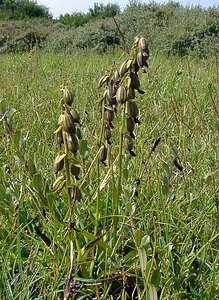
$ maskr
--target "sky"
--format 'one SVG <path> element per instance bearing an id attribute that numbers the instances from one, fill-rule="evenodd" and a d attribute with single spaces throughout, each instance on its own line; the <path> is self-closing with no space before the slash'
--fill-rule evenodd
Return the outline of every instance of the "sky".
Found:
<path id="1" fill-rule="evenodd" d="M 125 8 L 129 3 L 129 0 L 76 0 L 37 0 L 37 3 L 40 4 L 44 5 L 49 8 L 50 12 L 53 16 L 55 18 L 59 17 L 60 13 L 61 14 L 69 13 L 70 14 L 74 12 L 88 12 L 88 11 L 91 6 L 92 8 L 94 3 L 101 3 L 105 4 L 110 3 L 115 3 L 119 5 L 121 9 Z M 180 0 L 175 2 L 179 2 L 184 5 L 201 5 L 204 7 L 212 6 L 214 5 L 219 6 L 219 0 Z M 166 3 L 169 1 L 161 0 L 156 0 L 153 2 L 160 3 Z M 143 1 L 139 1 L 143 3 L 149 3 L 153 1 Z"/>

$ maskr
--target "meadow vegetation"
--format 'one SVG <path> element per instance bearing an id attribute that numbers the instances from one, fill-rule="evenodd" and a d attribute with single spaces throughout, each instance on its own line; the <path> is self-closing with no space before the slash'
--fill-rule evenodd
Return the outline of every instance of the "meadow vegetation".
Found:
<path id="1" fill-rule="evenodd" d="M 147 4 L 143 14 L 141 4 L 132 4 L 115 17 L 124 35 L 119 34 L 114 21 L 106 18 L 95 19 L 89 24 L 72 29 L 53 20 L 44 20 L 44 31 L 50 26 L 57 28 L 53 38 L 60 46 L 48 42 L 52 37 L 46 34 L 41 45 L 41 38 L 36 44 L 0 54 L 0 118 L 1 122 L 0 169 L 0 299 L 166 299 L 218 299 L 219 289 L 219 189 L 219 114 L 218 105 L 219 85 L 218 36 L 208 29 L 216 28 L 217 8 L 207 11 L 201 8 L 191 9 L 172 4 L 166 5 Z M 187 23 L 186 10 L 192 15 L 195 11 L 198 17 L 205 16 L 205 34 L 199 39 L 206 42 L 203 48 L 192 47 L 191 39 L 185 52 L 168 44 L 164 33 L 170 30 L 181 39 L 192 35 Z M 188 35 L 180 35 L 176 22 L 170 26 L 162 24 L 171 7 L 176 17 L 178 11 L 185 13 L 185 23 L 181 30 Z M 161 24 L 152 26 L 154 33 L 142 25 L 149 17 L 149 5 L 165 12 L 157 19 Z M 133 37 L 141 34 L 149 39 L 150 55 L 149 60 L 139 56 L 139 38 L 133 43 Z M 96 44 L 95 35 L 86 35 L 89 42 L 82 47 L 79 41 L 79 32 L 86 32 L 86 25 L 91 31 L 98 28 L 100 44 Z M 110 24 L 113 35 L 120 46 L 109 47 L 106 41 L 106 24 Z M 66 32 L 66 47 L 60 33 L 60 41 L 54 37 L 59 32 Z M 111 88 L 115 88 L 117 103 L 111 102 Z M 194 31 L 194 24 L 190 24 L 194 34 L 203 30 L 204 22 L 197 25 L 200 30 Z M 19 26 L 28 22 L 14 20 L 11 26 Z M 132 16 L 133 26 L 128 29 L 126 20 Z M 211 12 L 215 17 L 210 25 L 207 17 Z M 130 104 L 138 106 L 137 113 L 130 109 Z M 73 43 L 74 34 L 78 34 L 78 45 Z M 137 74 L 139 81 L 133 83 L 133 73 Z M 149 53 L 145 46 L 141 53 Z M 133 22 L 137 14 L 140 20 Z"/>

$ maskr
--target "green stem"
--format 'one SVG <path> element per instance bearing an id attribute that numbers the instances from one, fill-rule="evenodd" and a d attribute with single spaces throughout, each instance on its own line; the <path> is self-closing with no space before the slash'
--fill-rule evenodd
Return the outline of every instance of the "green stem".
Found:
<path id="1" fill-rule="evenodd" d="M 125 129 L 125 104 L 122 109 L 122 115 L 120 133 L 119 151 L 118 164 L 118 178 L 116 191 L 114 201 L 114 206 L 113 204 L 114 209 L 113 214 L 114 215 L 113 220 L 114 233 L 113 234 L 113 245 L 115 245 L 117 240 L 117 230 L 119 218 L 118 215 L 119 209 L 119 205 L 121 192 L 122 172 L 122 160 L 123 144 L 123 140 Z"/>
<path id="2" fill-rule="evenodd" d="M 72 197 L 71 192 L 71 177 L 69 159 L 69 150 L 67 142 L 67 133 L 64 132 L 63 134 L 64 146 L 66 155 L 64 159 L 65 166 L 66 184 L 66 191 L 69 205 L 70 221 L 70 225 L 75 219 L 74 214 Z M 80 247 L 80 244 L 78 235 L 76 231 L 74 231 L 74 238 L 76 245 L 76 247 L 79 254 L 81 249 Z"/>
<path id="3" fill-rule="evenodd" d="M 94 235 L 96 235 L 98 231 L 99 220 L 100 208 L 100 162 L 101 161 L 97 160 L 97 194 L 96 207 L 95 224 L 94 231 Z M 102 108 L 102 116 L 101 127 L 101 131 L 99 140 L 98 144 L 100 148 L 101 147 L 102 137 L 103 137 L 104 123 L 104 109 L 105 103 L 103 103 Z"/>
<path id="4" fill-rule="evenodd" d="M 70 218 L 72 218 L 73 214 L 72 215 L 73 210 L 72 205 L 71 188 L 70 189 L 71 183 L 70 169 L 69 160 L 69 151 L 67 141 L 67 136 L 66 138 L 67 133 L 64 132 L 63 134 L 64 146 L 66 155 L 64 159 L 65 168 L 66 182 L 66 189 L 68 201 L 69 206 Z M 72 219 L 71 221 L 73 221 Z"/>

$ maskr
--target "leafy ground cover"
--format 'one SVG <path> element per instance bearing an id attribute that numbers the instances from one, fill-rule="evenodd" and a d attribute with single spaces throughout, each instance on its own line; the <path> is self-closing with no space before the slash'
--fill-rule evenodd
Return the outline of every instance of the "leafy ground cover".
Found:
<path id="1" fill-rule="evenodd" d="M 218 145 L 219 121 L 218 103 L 219 83 L 217 55 L 212 51 L 205 61 L 192 57 L 167 57 L 154 51 L 149 60 L 149 71 L 145 74 L 139 72 L 141 87 L 145 94 L 137 94 L 136 99 L 140 112 L 140 124 L 135 127 L 134 151 L 137 157 L 132 157 L 123 150 L 122 157 L 120 202 L 117 216 L 113 215 L 112 203 L 114 186 L 118 178 L 117 155 L 119 151 L 120 108 L 114 121 L 110 159 L 105 166 L 97 160 L 101 130 L 101 115 L 97 107 L 104 91 L 96 89 L 99 78 L 107 72 L 120 66 L 127 55 L 116 49 L 101 55 L 91 51 L 82 51 L 71 54 L 51 54 L 34 49 L 28 53 L 0 55 L 0 106 L 1 110 L 0 179 L 0 299 L 197 299 L 216 299 L 219 292 L 218 264 L 219 180 L 219 149 Z M 80 186 L 81 195 L 74 203 L 74 224 L 70 223 L 68 198 L 65 189 L 53 194 L 52 187 L 57 177 L 52 167 L 58 148 L 54 135 L 60 113 L 60 102 L 63 94 L 60 88 L 64 83 L 75 92 L 74 104 L 81 117 L 77 132 L 80 145 L 77 157 L 82 171 L 73 186 Z M 99 221 L 96 227 L 97 199 L 99 199 L 98 216 Z M 115 217 L 118 222 L 115 238 Z"/>

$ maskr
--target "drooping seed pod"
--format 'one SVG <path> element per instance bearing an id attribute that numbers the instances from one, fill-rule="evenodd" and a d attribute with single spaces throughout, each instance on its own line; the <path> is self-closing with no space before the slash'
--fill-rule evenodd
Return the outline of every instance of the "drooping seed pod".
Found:
<path id="1" fill-rule="evenodd" d="M 100 79 L 98 84 L 98 88 L 101 88 L 104 84 L 108 82 L 109 78 L 109 76 L 107 75 L 103 75 Z"/>
<path id="2" fill-rule="evenodd" d="M 111 123 L 113 121 L 114 117 L 114 111 L 111 109 L 109 109 L 107 108 L 104 113 L 104 120 L 109 123 Z"/>
<path id="3" fill-rule="evenodd" d="M 135 99 L 135 91 L 134 90 L 130 85 L 127 91 L 127 100 L 130 100 Z"/>
<path id="4" fill-rule="evenodd" d="M 55 135 L 57 143 L 60 145 L 64 143 L 63 138 L 62 127 L 61 129 L 55 132 Z"/>
<path id="5" fill-rule="evenodd" d="M 130 134 L 133 133 L 135 127 L 135 123 L 133 118 L 131 116 L 127 115 L 126 118 L 126 123 L 125 121 L 126 127 L 126 129 Z"/>
<path id="6" fill-rule="evenodd" d="M 73 118 L 73 122 L 76 123 L 80 124 L 80 116 L 77 110 L 73 107 L 71 107 L 70 112 Z"/>
<path id="7" fill-rule="evenodd" d="M 62 175 L 63 176 L 58 177 L 55 181 L 52 186 L 52 192 L 54 193 L 59 191 L 64 187 L 66 180 L 66 176 Z"/>
<path id="8" fill-rule="evenodd" d="M 129 153 L 133 148 L 133 140 L 131 136 L 127 133 L 124 135 L 124 144 L 123 142 L 125 150 L 127 150 Z"/>
<path id="9" fill-rule="evenodd" d="M 137 89 L 137 91 L 140 87 L 140 82 L 137 74 L 133 72 L 130 72 L 131 83 L 131 87 L 134 89 Z"/>
<path id="10" fill-rule="evenodd" d="M 122 103 L 122 104 L 126 102 L 128 98 L 127 91 L 126 87 L 123 85 L 121 85 L 118 89 L 116 94 L 116 98 L 118 102 Z"/>
<path id="11" fill-rule="evenodd" d="M 137 60 L 135 60 L 135 62 L 133 64 L 133 68 L 135 73 L 137 73 L 138 72 L 140 68 L 137 62 Z"/>
<path id="12" fill-rule="evenodd" d="M 106 97 L 107 101 L 110 106 L 115 106 L 117 105 L 117 101 L 115 95 L 112 91 L 111 92 L 109 88 L 106 93 Z"/>
<path id="13" fill-rule="evenodd" d="M 121 65 L 119 71 L 119 73 L 121 77 L 122 78 L 128 70 L 128 59 L 126 59 Z"/>
<path id="14" fill-rule="evenodd" d="M 111 136 L 111 131 L 108 125 L 106 125 L 104 129 L 104 136 L 105 140 L 109 143 L 107 144 L 111 144 L 110 140 Z"/>
<path id="15" fill-rule="evenodd" d="M 74 98 L 74 94 L 73 92 L 69 90 L 67 86 L 66 85 L 63 89 L 63 98 L 66 104 L 70 106 L 72 105 Z"/>
<path id="16" fill-rule="evenodd" d="M 142 52 L 138 52 L 136 59 L 137 63 L 139 66 L 139 67 L 144 68 L 142 67 L 146 66 L 146 58 L 143 54 Z"/>
<path id="17" fill-rule="evenodd" d="M 146 52 L 148 57 L 146 58 L 149 58 L 149 50 L 148 43 L 145 38 L 141 36 L 138 41 L 138 48 L 140 52 Z"/>
<path id="18" fill-rule="evenodd" d="M 120 74 L 118 69 L 116 69 L 112 77 L 113 82 L 117 84 L 118 82 L 119 84 L 119 82 L 121 78 L 120 79 Z"/>
<path id="19" fill-rule="evenodd" d="M 136 102 L 127 102 L 127 113 L 130 117 L 135 118 L 137 118 L 139 114 L 139 110 L 137 105 Z"/>
<path id="20" fill-rule="evenodd" d="M 71 138 L 67 140 L 69 150 L 73 153 L 76 154 L 79 148 L 79 144 L 78 139 L 76 136 L 77 135 L 72 134 L 74 135 L 71 135 Z"/>
<path id="21" fill-rule="evenodd" d="M 81 192 L 78 186 L 74 186 L 73 193 L 73 198 L 74 200 L 79 202 L 80 200 L 81 202 L 82 196 Z"/>
<path id="22" fill-rule="evenodd" d="M 103 108 L 105 100 L 104 102 L 104 99 L 101 99 L 98 103 L 98 110 L 101 114 L 103 109 Z"/>
<path id="23" fill-rule="evenodd" d="M 58 154 L 60 155 L 57 155 L 54 161 L 54 165 L 53 168 L 54 168 L 54 172 L 57 173 L 63 169 L 64 165 L 64 156 L 65 158 L 66 154 L 61 154 L 63 155 Z"/>
<path id="24" fill-rule="evenodd" d="M 129 152 L 130 155 L 132 156 L 136 156 L 136 155 L 133 150 L 133 138 L 129 135 L 131 134 L 126 133 L 124 137 L 124 140 L 123 145 L 126 151 Z"/>
<path id="25" fill-rule="evenodd" d="M 80 174 L 81 169 L 79 165 L 75 164 L 71 164 L 70 171 L 71 169 L 71 174 L 76 177 L 77 180 L 78 178 L 78 177 Z"/>
<path id="26" fill-rule="evenodd" d="M 104 163 L 107 158 L 107 146 L 106 148 L 105 144 L 103 144 L 100 149 L 99 156 L 98 157 L 101 162 Z"/>
<path id="27" fill-rule="evenodd" d="M 67 112 L 64 113 L 66 114 L 64 114 L 62 123 L 63 127 L 63 131 L 68 133 L 71 134 L 75 134 L 76 132 L 76 130 L 73 117 L 72 117 L 71 113 Z"/>

